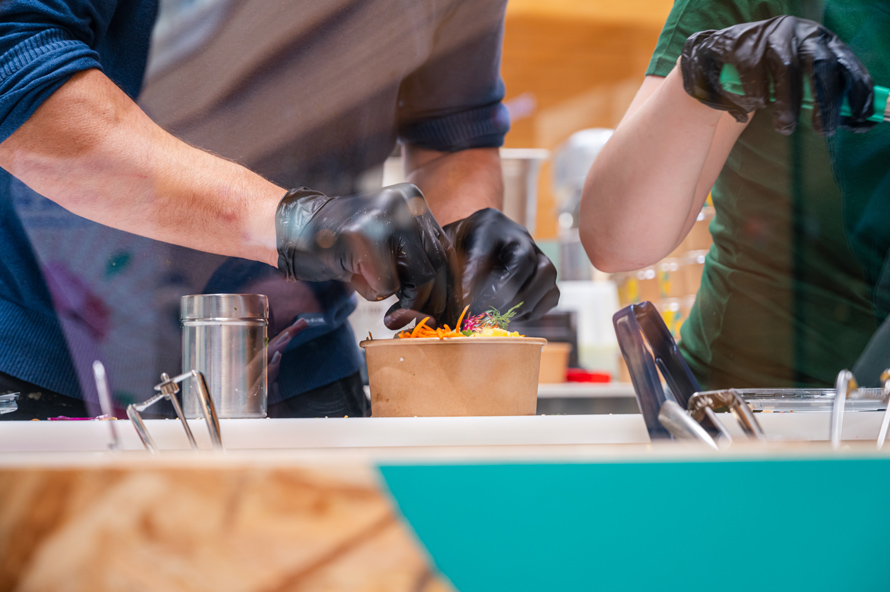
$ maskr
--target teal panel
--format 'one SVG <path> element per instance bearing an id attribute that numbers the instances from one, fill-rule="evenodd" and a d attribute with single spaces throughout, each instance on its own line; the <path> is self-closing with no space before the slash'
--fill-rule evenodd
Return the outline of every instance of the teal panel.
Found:
<path id="1" fill-rule="evenodd" d="M 461 592 L 609 590 L 634 591 L 758 590 L 853 591 L 890 590 L 890 567 L 886 542 L 890 526 L 890 506 L 884 497 L 890 489 L 890 459 L 876 459 L 590 464 L 504 464 L 385 466 L 379 468 L 398 506 L 438 566 Z"/>

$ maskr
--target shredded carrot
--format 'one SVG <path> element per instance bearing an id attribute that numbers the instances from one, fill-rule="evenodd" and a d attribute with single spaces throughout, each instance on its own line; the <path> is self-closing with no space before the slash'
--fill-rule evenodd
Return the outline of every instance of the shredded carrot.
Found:
<path id="1" fill-rule="evenodd" d="M 419 323 L 415 326 L 411 334 L 411 337 L 417 337 L 422 328 L 425 326 L 430 317 L 426 317 Z"/>
<path id="2" fill-rule="evenodd" d="M 456 332 L 460 332 L 461 330 L 463 320 L 469 308 L 468 304 L 463 310 L 457 322 L 455 329 Z"/>
<path id="3" fill-rule="evenodd" d="M 469 309 L 467 305 L 463 310 L 454 329 L 447 324 L 443 324 L 440 328 L 433 329 L 426 324 L 431 318 L 427 317 L 418 322 L 413 329 L 405 330 L 401 331 L 398 335 L 399 338 L 433 338 L 444 339 L 464 337 L 461 329 Z"/>

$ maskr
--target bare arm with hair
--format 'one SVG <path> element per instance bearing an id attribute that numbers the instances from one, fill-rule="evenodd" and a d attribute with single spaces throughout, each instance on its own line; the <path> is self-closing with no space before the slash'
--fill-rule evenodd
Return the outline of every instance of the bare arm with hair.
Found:
<path id="1" fill-rule="evenodd" d="M 81 217 L 142 236 L 195 249 L 277 265 L 275 212 L 285 190 L 243 167 L 179 141 L 152 122 L 130 98 L 98 70 L 88 70 L 75 75 L 39 107 L 29 120 L 0 145 L 0 165 L 34 190 Z"/>

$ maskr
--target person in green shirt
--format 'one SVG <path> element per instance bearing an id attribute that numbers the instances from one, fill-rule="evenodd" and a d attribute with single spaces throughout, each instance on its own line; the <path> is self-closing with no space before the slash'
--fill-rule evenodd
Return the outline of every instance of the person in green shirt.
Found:
<path id="1" fill-rule="evenodd" d="M 866 122 L 873 111 L 873 80 L 890 84 L 890 4 L 850 0 L 841 2 L 677 0 L 662 32 L 642 86 L 615 133 L 590 170 L 582 200 L 581 237 L 594 265 L 604 271 L 626 271 L 650 265 L 672 253 L 689 231 L 710 190 L 716 213 L 710 227 L 714 243 L 708 254 L 696 303 L 681 331 L 681 350 L 703 388 L 828 386 L 833 383 L 839 370 L 852 367 L 890 307 L 880 280 L 890 243 L 890 224 L 875 215 L 889 210 L 890 126 Z M 723 63 L 736 65 L 746 90 L 744 97 L 725 94 L 717 81 Z M 800 108 L 803 80 L 816 86 L 816 103 L 811 116 Z M 846 98 L 853 114 L 842 118 L 839 107 Z M 778 101 L 770 103 L 771 86 Z"/>

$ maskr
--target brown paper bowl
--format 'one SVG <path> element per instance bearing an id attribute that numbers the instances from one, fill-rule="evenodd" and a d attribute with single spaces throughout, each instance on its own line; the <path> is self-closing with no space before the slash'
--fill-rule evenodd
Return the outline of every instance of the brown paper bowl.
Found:
<path id="1" fill-rule="evenodd" d="M 545 339 L 516 337 L 493 337 L 489 338 L 416 339 L 368 340 L 361 342 L 366 354 L 371 396 L 372 416 L 379 417 L 447 416 L 491 416 L 532 415 L 536 413 L 537 390 L 542 348 L 547 343 Z"/>

